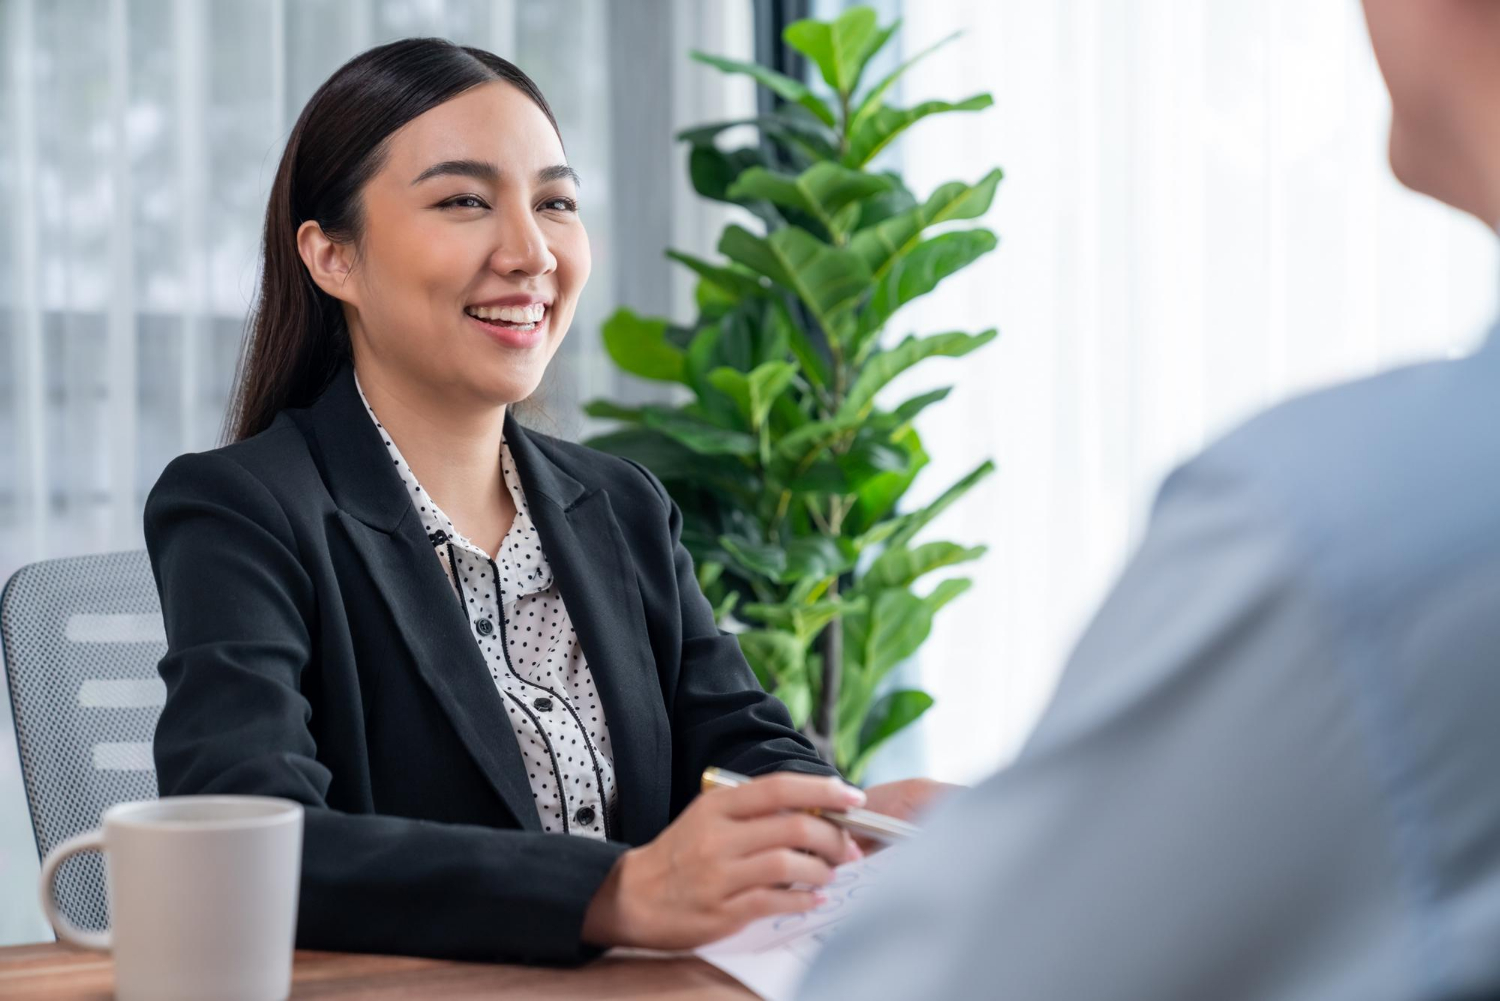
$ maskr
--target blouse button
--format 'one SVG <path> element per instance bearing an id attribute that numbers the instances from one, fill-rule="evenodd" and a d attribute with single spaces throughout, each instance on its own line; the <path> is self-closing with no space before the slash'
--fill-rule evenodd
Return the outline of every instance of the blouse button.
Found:
<path id="1" fill-rule="evenodd" d="M 546 712 L 551 710 L 553 704 L 551 699 L 546 697 L 538 697 L 533 704 L 534 708 L 539 711 Z"/>
<path id="2" fill-rule="evenodd" d="M 583 806 L 575 814 L 573 819 L 577 824 L 586 826 L 593 823 L 596 815 L 594 809 L 589 806 Z"/>
<path id="3" fill-rule="evenodd" d="M 487 636 L 491 634 L 494 627 L 492 621 L 487 618 L 480 618 L 475 625 L 476 631 L 482 636 Z"/>

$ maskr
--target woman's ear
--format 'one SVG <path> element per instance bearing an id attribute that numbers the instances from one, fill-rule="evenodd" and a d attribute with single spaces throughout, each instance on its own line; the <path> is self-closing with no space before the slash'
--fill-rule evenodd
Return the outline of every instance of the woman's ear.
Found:
<path id="1" fill-rule="evenodd" d="M 307 219 L 297 230 L 297 245 L 299 253 L 313 280 L 322 290 L 338 300 L 358 306 L 357 283 L 347 282 L 352 269 L 353 245 L 336 242 L 326 235 L 318 222 Z"/>

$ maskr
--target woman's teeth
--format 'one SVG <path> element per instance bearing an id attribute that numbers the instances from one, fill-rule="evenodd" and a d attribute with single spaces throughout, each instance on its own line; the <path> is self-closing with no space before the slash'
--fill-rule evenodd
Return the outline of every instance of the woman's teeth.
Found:
<path id="1" fill-rule="evenodd" d="M 546 304 L 538 303 L 525 306 L 469 307 L 464 310 L 467 314 L 481 320 L 493 323 L 503 323 L 521 330 L 533 329 L 542 319 L 546 309 Z"/>

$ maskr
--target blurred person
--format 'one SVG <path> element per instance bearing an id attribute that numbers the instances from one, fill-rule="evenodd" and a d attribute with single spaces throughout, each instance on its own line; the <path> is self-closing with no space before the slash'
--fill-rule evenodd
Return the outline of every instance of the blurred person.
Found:
<path id="1" fill-rule="evenodd" d="M 842 926 L 803 986 L 808 1001 L 971 998 L 1169 1001 L 1244 999 L 1434 999 L 1500 996 L 1500 409 L 1500 326 L 1471 358 L 1414 366 L 1298 399 L 1249 421 L 1165 481 L 1146 538 L 1075 650 L 1052 701 L 1016 762 L 944 808 L 890 869 L 870 908 Z M 1495 226 L 1500 222 L 1500 0 L 1365 0 L 1367 22 L 1394 107 L 1389 159 L 1399 180 Z"/>
<path id="2" fill-rule="evenodd" d="M 757 917 L 811 909 L 836 865 L 860 854 L 847 833 L 804 810 L 860 804 L 910 817 L 939 787 L 920 778 L 859 791 L 842 783 L 756 680 L 733 637 L 719 631 L 680 538 L 681 514 L 656 478 L 639 465 L 521 427 L 511 409 L 535 390 L 568 329 L 591 266 L 578 184 L 547 101 L 519 68 L 489 52 L 419 37 L 375 48 L 346 63 L 313 95 L 290 133 L 267 204 L 260 295 L 239 370 L 227 447 L 174 459 L 148 496 L 144 527 L 169 645 L 159 668 L 168 692 L 153 743 L 160 794 L 260 794 L 292 798 L 306 807 L 297 940 L 300 947 L 510 961 L 579 962 L 615 945 L 685 948 L 729 934 Z M 744 787 L 698 795 L 700 773 L 711 764 L 759 777 Z"/>

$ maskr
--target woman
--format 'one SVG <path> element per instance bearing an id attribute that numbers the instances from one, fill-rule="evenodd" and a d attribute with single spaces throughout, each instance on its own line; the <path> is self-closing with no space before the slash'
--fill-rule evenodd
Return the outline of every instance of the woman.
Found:
<path id="1" fill-rule="evenodd" d="M 237 384 L 229 446 L 171 462 L 149 497 L 144 522 L 170 643 L 160 669 L 169 691 L 154 743 L 161 794 L 250 793 L 285 796 L 307 806 L 298 941 L 304 947 L 546 962 L 579 961 L 615 944 L 679 949 L 715 939 L 758 917 L 816 906 L 813 890 L 859 850 L 840 829 L 803 811 L 865 802 L 813 753 L 780 704 L 759 689 L 733 638 L 719 633 L 679 540 L 680 512 L 643 467 L 520 428 L 509 407 L 532 393 L 568 328 L 591 263 L 576 188 L 551 111 L 533 83 L 507 60 L 435 39 L 410 39 L 373 49 L 346 64 L 314 95 L 291 132 L 267 206 L 261 293 Z M 929 799 L 935 784 L 916 781 L 871 789 L 869 806 L 907 816 Z M 695 797 L 701 771 L 710 764 L 762 777 L 740 788 Z"/>

